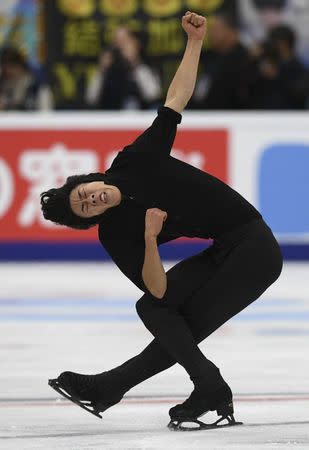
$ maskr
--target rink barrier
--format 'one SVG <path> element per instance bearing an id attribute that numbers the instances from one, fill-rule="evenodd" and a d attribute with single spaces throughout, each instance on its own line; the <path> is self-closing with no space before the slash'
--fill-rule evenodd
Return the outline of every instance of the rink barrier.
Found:
<path id="1" fill-rule="evenodd" d="M 110 257 L 103 247 L 99 244 L 91 242 L 82 244 L 71 242 L 70 243 L 56 242 L 49 243 L 43 242 L 19 242 L 15 243 L 0 243 L 0 262 L 29 261 L 60 261 L 64 262 L 75 261 L 111 261 Z M 173 261 L 183 259 L 206 249 L 210 245 L 198 243 L 182 242 L 184 243 L 168 243 L 159 247 L 159 251 L 161 258 L 165 261 Z M 287 245 L 281 244 L 280 247 L 285 261 L 309 261 L 309 245 Z"/>
<path id="2" fill-rule="evenodd" d="M 96 230 L 82 233 L 62 227 L 49 227 L 42 218 L 39 203 L 39 193 L 51 187 L 73 173 L 99 171 L 104 172 L 110 165 L 117 153 L 150 125 L 156 115 L 156 111 L 130 112 L 121 111 L 104 113 L 91 112 L 6 114 L 1 116 L 0 127 L 1 150 L 0 157 L 0 261 L 51 260 L 69 261 L 74 260 L 104 260 L 109 258 L 98 244 Z M 309 156 L 309 137 L 308 114 L 299 112 L 288 113 L 241 112 L 223 113 L 185 111 L 171 154 L 175 157 L 213 174 L 227 183 L 258 208 L 280 244 L 286 260 L 309 260 L 309 217 L 308 208 L 309 186 L 308 178 Z M 165 244 L 162 249 L 163 258 L 167 260 L 179 259 L 199 251 L 206 246 L 195 239 L 179 239 L 173 243 Z M 205 199 L 205 212 L 207 215 L 207 199 Z"/>

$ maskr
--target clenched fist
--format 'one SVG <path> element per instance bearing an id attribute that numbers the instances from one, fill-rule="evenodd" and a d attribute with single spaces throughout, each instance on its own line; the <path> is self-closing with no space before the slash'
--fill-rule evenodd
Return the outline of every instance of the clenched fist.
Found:
<path id="1" fill-rule="evenodd" d="M 182 18 L 182 26 L 183 28 L 186 32 L 189 38 L 197 40 L 202 40 L 205 38 L 207 26 L 207 22 L 205 17 L 189 11 L 187 11 L 185 15 Z"/>
<path id="2" fill-rule="evenodd" d="M 161 232 L 163 224 L 167 217 L 167 212 L 163 211 L 158 208 L 149 208 L 151 209 L 147 209 L 145 217 L 145 237 L 147 237 L 151 236 L 155 237 Z"/>

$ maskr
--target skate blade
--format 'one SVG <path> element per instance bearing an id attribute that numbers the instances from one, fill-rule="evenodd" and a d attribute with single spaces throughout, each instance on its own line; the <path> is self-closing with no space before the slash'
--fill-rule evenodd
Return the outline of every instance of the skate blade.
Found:
<path id="1" fill-rule="evenodd" d="M 168 423 L 168 428 L 172 431 L 197 431 L 213 429 L 217 429 L 221 428 L 234 426 L 243 424 L 243 422 L 236 422 L 232 414 L 231 416 L 222 417 L 213 423 L 209 424 L 202 422 L 197 419 L 188 418 L 188 419 L 175 420 L 171 420 L 169 424 Z M 198 424 L 198 426 L 189 427 L 181 425 L 184 423 Z M 222 420 L 226 420 L 229 422 L 226 424 L 219 424 Z"/>
<path id="2" fill-rule="evenodd" d="M 56 391 L 61 395 L 72 402 L 76 404 L 85 410 L 94 415 L 97 417 L 102 419 L 102 416 L 98 413 L 101 411 L 97 411 L 93 406 L 91 402 L 84 402 L 77 399 L 72 396 L 69 395 L 60 385 L 58 381 L 58 379 L 49 379 L 48 384 Z"/>

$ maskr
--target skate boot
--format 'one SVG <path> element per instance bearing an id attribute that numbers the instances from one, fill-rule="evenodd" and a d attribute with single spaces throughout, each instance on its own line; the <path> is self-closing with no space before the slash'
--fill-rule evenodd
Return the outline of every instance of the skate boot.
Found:
<path id="1" fill-rule="evenodd" d="M 236 422 L 233 415 L 234 412 L 233 407 L 232 392 L 229 386 L 226 383 L 217 390 L 210 393 L 205 393 L 206 391 L 201 388 L 196 387 L 185 402 L 170 409 L 169 413 L 171 420 L 167 427 L 171 430 L 178 431 L 191 431 L 202 430 L 237 425 L 241 425 L 243 422 Z M 207 424 L 198 420 L 198 418 L 210 411 L 215 411 L 215 409 L 220 417 L 215 423 Z M 199 427 L 186 427 L 181 425 L 185 422 L 197 424 Z M 218 424 L 226 419 L 228 424 Z"/>
<path id="2" fill-rule="evenodd" d="M 122 398 L 126 391 L 115 387 L 115 382 L 112 382 L 112 378 L 108 371 L 100 374 L 90 375 L 86 375 L 67 371 L 60 374 L 58 378 L 49 380 L 49 385 L 63 396 L 84 409 L 100 418 L 103 418 L 99 413 L 118 403 Z"/>

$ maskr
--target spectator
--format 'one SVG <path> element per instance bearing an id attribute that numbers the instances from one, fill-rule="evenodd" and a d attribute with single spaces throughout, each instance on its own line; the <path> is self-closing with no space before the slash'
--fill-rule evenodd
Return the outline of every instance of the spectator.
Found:
<path id="1" fill-rule="evenodd" d="M 303 109 L 306 107 L 307 99 L 309 95 L 309 87 L 308 72 L 305 67 L 296 54 L 295 48 L 296 46 L 296 35 L 290 27 L 286 25 L 281 25 L 270 30 L 268 41 L 269 40 L 271 46 L 278 52 L 280 68 L 280 81 L 285 94 L 285 103 L 287 108 L 292 109 Z"/>
<path id="2" fill-rule="evenodd" d="M 283 87 L 280 78 L 280 58 L 278 52 L 272 47 L 265 45 L 261 47 L 261 52 L 257 54 L 256 65 L 250 91 L 250 108 L 255 109 L 281 109 L 285 108 L 285 96 Z"/>
<path id="3" fill-rule="evenodd" d="M 51 109 L 51 99 L 48 88 L 43 87 L 38 80 L 30 70 L 24 56 L 16 49 L 12 47 L 8 47 L 3 50 L 0 57 L 0 110 L 24 110 L 47 109 Z"/>
<path id="4" fill-rule="evenodd" d="M 285 25 L 279 25 L 271 30 L 268 35 L 267 41 L 260 47 L 260 52 L 255 53 L 256 61 L 256 73 L 251 92 L 251 107 L 255 109 L 305 109 L 307 105 L 307 99 L 309 95 L 309 87 L 308 72 L 295 53 L 296 36 L 293 30 L 289 27 Z"/>
<path id="5" fill-rule="evenodd" d="M 267 35 L 270 30 L 275 27 L 282 24 L 288 24 L 292 29 L 297 30 L 298 36 L 296 50 L 302 61 L 309 66 L 309 0 L 238 0 L 238 8 L 241 26 L 241 38 L 243 43 L 249 47 L 254 46 L 256 42 L 261 42 L 265 41 Z"/>
<path id="6" fill-rule="evenodd" d="M 86 103 L 90 106 L 95 108 L 108 110 L 113 109 L 144 109 L 156 106 L 160 99 L 161 91 L 160 80 L 158 76 L 149 66 L 144 63 L 142 56 L 140 40 L 125 27 L 119 27 L 116 31 L 114 36 L 113 45 L 102 53 L 100 57 L 99 67 L 89 85 L 86 94 Z"/>
<path id="7" fill-rule="evenodd" d="M 207 51 L 202 59 L 203 69 L 203 74 L 200 76 L 194 96 L 194 100 L 193 107 L 204 109 L 240 109 L 247 108 L 249 99 L 250 61 L 248 53 L 245 47 L 240 43 L 237 23 L 233 17 L 222 13 L 218 13 L 213 16 L 210 29 L 210 41 L 212 46 L 211 50 Z"/>

